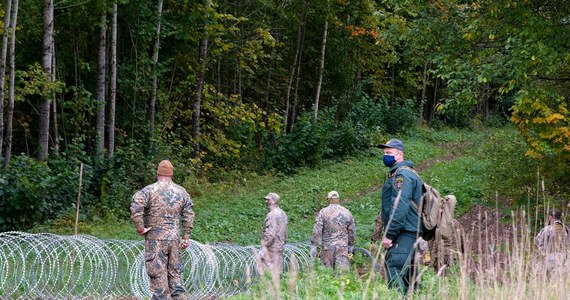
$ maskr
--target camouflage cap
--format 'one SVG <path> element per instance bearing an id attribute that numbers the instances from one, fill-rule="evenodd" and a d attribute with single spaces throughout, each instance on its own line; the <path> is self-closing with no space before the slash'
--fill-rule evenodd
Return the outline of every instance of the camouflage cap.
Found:
<path id="1" fill-rule="evenodd" d="M 332 191 L 328 193 L 327 199 L 339 199 L 339 195 L 337 191 Z"/>
<path id="2" fill-rule="evenodd" d="M 272 200 L 277 203 L 280 201 L 280 196 L 276 193 L 268 193 L 264 198 L 264 199 L 271 200 Z"/>
<path id="3" fill-rule="evenodd" d="M 162 176 L 173 176 L 173 166 L 169 160 L 162 160 L 159 164 L 157 170 L 157 175 Z"/>

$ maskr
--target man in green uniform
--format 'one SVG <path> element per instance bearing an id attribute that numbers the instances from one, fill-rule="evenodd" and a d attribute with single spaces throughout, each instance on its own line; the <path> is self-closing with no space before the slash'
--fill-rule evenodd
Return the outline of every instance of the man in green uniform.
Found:
<path id="1" fill-rule="evenodd" d="M 417 266 L 414 260 L 415 252 L 414 246 L 418 237 L 422 235 L 422 227 L 417 212 L 410 203 L 415 202 L 419 207 L 422 191 L 422 182 L 418 175 L 412 170 L 414 162 L 404 160 L 404 145 L 399 139 L 391 139 L 388 143 L 379 145 L 383 150 L 384 154 L 383 159 L 385 166 L 389 168 L 389 175 L 382 188 L 382 201 L 381 218 L 386 230 L 381 244 L 387 250 L 386 261 L 387 277 L 389 287 L 398 289 L 403 293 L 407 293 L 414 283 L 414 278 L 417 274 Z"/>
<path id="2" fill-rule="evenodd" d="M 185 289 L 181 279 L 183 265 L 180 261 L 180 255 L 179 250 L 188 247 L 190 234 L 193 227 L 194 213 L 192 209 L 192 201 L 186 190 L 172 181 L 173 173 L 173 167 L 169 160 L 164 160 L 159 163 L 157 171 L 157 182 L 147 186 L 133 195 L 130 207 L 132 220 L 135 225 L 137 233 L 145 237 L 145 251 L 144 256 L 146 270 L 150 280 L 150 287 L 152 295 L 151 299 L 186 299 L 184 295 Z M 180 218 L 183 224 L 183 235 L 181 244 L 179 226 Z"/>

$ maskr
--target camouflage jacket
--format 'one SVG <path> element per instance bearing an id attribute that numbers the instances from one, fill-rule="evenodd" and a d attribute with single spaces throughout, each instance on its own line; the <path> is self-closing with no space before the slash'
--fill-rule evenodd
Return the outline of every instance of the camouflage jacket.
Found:
<path id="1" fill-rule="evenodd" d="M 562 222 L 558 220 L 553 222 L 554 223 L 543 228 L 535 238 L 535 243 L 543 254 L 547 254 L 563 252 L 567 250 L 570 244 L 570 229 L 565 225 L 561 223 Z"/>
<path id="2" fill-rule="evenodd" d="M 147 186 L 133 195 L 130 207 L 131 213 L 131 219 L 137 228 L 143 227 L 153 227 L 148 233 L 146 233 L 145 238 L 151 240 L 176 240 L 180 239 L 179 221 L 183 222 L 183 234 L 189 236 L 193 227 L 194 215 L 192 208 L 192 201 L 186 190 L 182 187 L 169 180 L 159 180 L 156 182 Z"/>
<path id="3" fill-rule="evenodd" d="M 273 252 L 282 252 L 286 243 L 288 235 L 288 220 L 287 216 L 283 210 L 278 207 L 275 207 L 268 213 L 265 219 L 264 224 L 263 230 L 261 236 L 261 244 L 262 248 L 267 249 Z"/>
<path id="4" fill-rule="evenodd" d="M 353 247 L 355 240 L 355 224 L 354 219 L 349 210 L 338 204 L 330 204 L 319 212 L 314 226 L 311 241 L 312 246 L 318 246 L 321 242 L 322 238 L 322 248 L 325 250 L 344 247 Z"/>

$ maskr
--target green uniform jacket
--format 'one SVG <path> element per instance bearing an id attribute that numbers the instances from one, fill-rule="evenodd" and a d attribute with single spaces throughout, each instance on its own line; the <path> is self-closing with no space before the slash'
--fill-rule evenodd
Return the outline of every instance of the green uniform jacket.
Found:
<path id="1" fill-rule="evenodd" d="M 419 222 L 418 213 L 411 204 L 413 200 L 419 207 L 422 190 L 422 181 L 413 171 L 403 168 L 398 170 L 399 167 L 405 166 L 413 168 L 414 164 L 410 161 L 403 161 L 392 166 L 389 171 L 389 176 L 382 188 L 382 207 L 381 211 L 382 221 L 386 228 L 386 238 L 392 240 L 402 232 L 417 233 L 421 236 L 423 227 Z M 394 210 L 394 206 L 399 193 L 400 195 L 399 203 Z M 393 213 L 393 220 L 389 220 Z"/>

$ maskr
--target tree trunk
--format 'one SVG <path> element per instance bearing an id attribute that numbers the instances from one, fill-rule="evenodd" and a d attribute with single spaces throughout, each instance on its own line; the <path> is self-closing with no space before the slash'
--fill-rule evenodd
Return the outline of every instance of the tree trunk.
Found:
<path id="1" fill-rule="evenodd" d="M 59 136 L 57 116 L 57 103 L 56 92 L 54 89 L 52 92 L 52 97 L 53 101 L 51 106 L 52 106 L 53 133 L 54 140 L 53 138 L 54 149 L 58 154 L 59 150 Z M 51 82 L 55 82 L 57 77 L 56 76 L 56 57 L 55 48 L 53 44 L 51 45 L 53 46 L 52 53 L 53 53 L 52 58 L 52 65 Z"/>
<path id="2" fill-rule="evenodd" d="M 301 11 L 302 16 L 299 22 L 295 54 L 293 64 L 291 68 L 291 72 L 289 78 L 289 82 L 287 87 L 286 98 L 286 105 L 284 115 L 284 124 L 285 132 L 289 132 L 289 126 L 290 96 L 293 84 L 300 60 L 302 49 L 303 42 L 302 41 L 303 37 L 304 25 L 306 18 L 306 1 L 303 1 L 303 5 Z"/>
<path id="3" fill-rule="evenodd" d="M 293 96 L 293 103 L 291 113 L 291 118 L 289 124 L 289 130 L 291 130 L 295 124 L 297 111 L 298 97 L 298 92 L 300 80 L 301 68 L 301 55 L 300 55 L 298 61 L 295 79 L 295 84 Z M 302 54 L 304 46 L 304 39 L 306 27 L 304 22 L 303 27 L 302 40 L 300 48 L 300 54 L 301 54 Z"/>
<path id="4" fill-rule="evenodd" d="M 114 156 L 115 134 L 115 109 L 116 105 L 117 83 L 117 26 L 118 8 L 117 1 L 114 1 L 113 6 L 113 10 L 111 28 L 111 46 L 110 53 L 111 57 L 110 84 L 110 97 L 109 118 L 108 141 L 108 157 L 111 158 Z"/>
<path id="5" fill-rule="evenodd" d="M 95 155 L 98 159 L 102 157 L 104 151 L 105 119 L 106 75 L 106 14 L 104 11 L 101 16 L 99 27 L 100 29 L 99 35 L 98 64 L 97 89 L 97 115 L 96 113 L 97 125 L 96 148 Z"/>
<path id="6" fill-rule="evenodd" d="M 395 103 L 396 93 L 396 82 L 395 78 L 396 74 L 396 68 L 395 64 L 392 65 L 391 76 L 392 89 L 391 100 L 391 104 L 393 104 Z"/>
<path id="7" fill-rule="evenodd" d="M 289 122 L 288 133 L 292 129 L 295 123 L 296 119 L 298 99 L 298 92 L 300 80 L 301 68 L 302 55 L 304 46 L 304 39 L 306 28 L 306 22 L 307 16 L 304 8 L 303 13 L 302 26 L 302 30 L 300 48 L 295 78 L 295 83 L 293 95 L 293 103 L 291 111 L 291 117 Z"/>
<path id="8" fill-rule="evenodd" d="M 437 94 L 438 90 L 439 78 L 437 77 L 436 76 L 434 88 L 433 101 L 430 109 L 429 124 L 430 126 L 435 116 L 435 109 L 437 101 Z"/>
<path id="9" fill-rule="evenodd" d="M 200 119 L 201 99 L 204 82 L 205 75 L 206 71 L 207 55 L 208 41 L 207 34 L 204 29 L 203 36 L 200 41 L 199 52 L 199 60 L 200 68 L 197 80 L 196 88 L 196 92 L 194 98 L 193 104 L 192 129 L 192 137 L 194 141 L 194 149 L 193 153 L 194 157 L 197 157 L 200 150 L 199 140 L 200 130 Z M 209 11 L 211 4 L 210 0 L 206 0 L 206 10 Z"/>
<path id="10" fill-rule="evenodd" d="M 159 0 L 158 2 L 157 21 L 155 38 L 155 42 L 153 52 L 153 73 L 152 94 L 150 106 L 150 131 L 151 137 L 154 133 L 155 123 L 156 100 L 157 96 L 158 74 L 157 76 L 158 68 L 159 51 L 160 43 L 161 19 L 163 7 L 163 0 Z"/>
<path id="11" fill-rule="evenodd" d="M 314 107 L 314 123 L 317 123 L 320 95 L 322 83 L 323 73 L 325 61 L 326 45 L 327 41 L 328 27 L 328 21 L 325 21 L 323 37 L 322 43 L 321 54 L 319 69 L 318 81 L 317 83 L 315 100 Z"/>
<path id="12" fill-rule="evenodd" d="M 10 20 L 12 0 L 6 0 L 5 12 L 4 27 L 4 31 L 2 39 L 2 46 L 0 60 L 0 153 L 2 153 L 4 137 L 4 98 L 5 76 L 7 55 L 8 45 L 8 35 L 10 27 Z"/>
<path id="13" fill-rule="evenodd" d="M 425 62 L 424 65 L 423 75 L 422 86 L 422 90 L 420 102 L 420 111 L 419 115 L 420 119 L 420 123 L 423 121 L 424 115 L 423 116 L 424 111 L 425 99 L 426 95 L 427 83 L 428 78 L 427 67 L 427 62 Z"/>
<path id="14" fill-rule="evenodd" d="M 217 93 L 222 93 L 221 76 L 221 65 L 222 57 L 220 56 L 218 56 L 218 58 L 216 62 L 216 89 Z"/>
<path id="15" fill-rule="evenodd" d="M 6 144 L 5 153 L 4 168 L 8 165 L 11 157 L 12 139 L 13 117 L 15 97 L 15 50 L 16 38 L 17 18 L 18 12 L 19 0 L 13 0 L 12 6 L 10 26 L 12 31 L 9 41 L 9 61 L 10 67 L 9 76 L 8 109 L 7 113 L 6 130 Z"/>
<path id="16" fill-rule="evenodd" d="M 54 41 L 53 37 L 54 19 L 54 9 L 53 0 L 44 0 L 44 19 L 43 30 L 44 34 L 43 39 L 43 71 L 51 76 L 53 65 L 52 67 L 53 45 Z M 41 103 L 40 114 L 40 122 L 39 145 L 38 160 L 44 160 L 48 157 L 49 141 L 49 128 L 51 96 L 45 96 Z"/>

